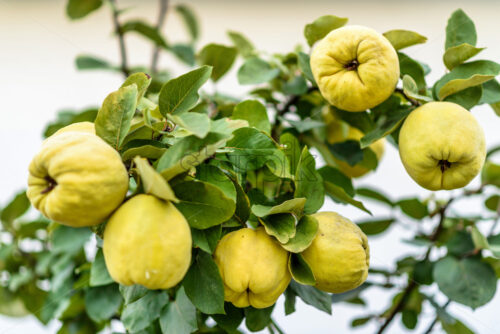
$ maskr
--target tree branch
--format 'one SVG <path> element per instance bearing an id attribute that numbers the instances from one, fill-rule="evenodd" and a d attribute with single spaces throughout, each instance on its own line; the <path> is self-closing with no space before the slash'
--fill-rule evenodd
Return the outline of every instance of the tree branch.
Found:
<path id="1" fill-rule="evenodd" d="M 417 107 L 421 105 L 421 102 L 418 101 L 406 95 L 406 94 L 403 89 L 399 88 L 395 88 L 395 92 L 397 92 L 404 96 L 404 98 L 412 104 L 412 105 Z"/>
<path id="2" fill-rule="evenodd" d="M 168 0 L 159 0 L 159 12 L 156 27 L 157 30 L 160 31 L 165 22 L 166 15 L 168 10 Z M 153 74 L 157 73 L 157 69 L 159 57 L 160 50 L 161 50 L 160 46 L 156 45 L 153 50 L 153 53 L 151 63 L 151 73 Z"/>
<path id="3" fill-rule="evenodd" d="M 121 64 L 120 69 L 124 76 L 127 77 L 129 76 L 130 72 L 128 65 L 127 55 L 123 31 L 119 21 L 119 11 L 116 5 L 116 0 L 109 0 L 112 10 L 112 15 L 115 32 L 118 37 L 119 46 L 120 50 Z"/>
<path id="4" fill-rule="evenodd" d="M 437 315 L 434 320 L 431 323 L 427 329 L 423 334 L 430 334 L 432 331 L 434 327 L 439 319 L 439 318 Z M 443 310 L 445 310 L 451 302 L 451 300 L 448 300 L 442 307 Z"/>

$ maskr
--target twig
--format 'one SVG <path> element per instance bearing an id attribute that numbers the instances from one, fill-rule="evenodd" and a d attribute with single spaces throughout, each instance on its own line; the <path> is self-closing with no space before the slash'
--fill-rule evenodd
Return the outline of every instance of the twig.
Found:
<path id="1" fill-rule="evenodd" d="M 120 68 L 125 77 L 128 77 L 130 73 L 128 66 L 127 54 L 126 49 L 124 37 L 124 33 L 119 21 L 119 11 L 116 5 L 116 0 L 109 0 L 112 10 L 112 16 L 116 35 L 117 33 L 119 44 L 121 60 L 121 64 Z"/>
<path id="2" fill-rule="evenodd" d="M 431 333 L 439 318 L 439 316 L 436 316 L 434 320 L 431 323 L 427 329 L 423 334 L 429 334 Z M 451 302 L 451 300 L 448 300 L 442 307 L 443 310 L 445 310 Z"/>
<path id="3" fill-rule="evenodd" d="M 159 0 L 159 12 L 156 27 L 156 28 L 159 32 L 164 24 L 166 16 L 168 9 L 168 0 Z M 156 45 L 154 48 L 152 57 L 151 66 L 151 73 L 153 74 L 157 73 L 157 70 L 159 55 L 161 49 L 159 45 Z"/>
<path id="4" fill-rule="evenodd" d="M 414 106 L 420 106 L 421 104 L 420 102 L 406 95 L 406 94 L 403 89 L 399 88 L 397 88 L 394 90 L 404 96 L 404 98 L 408 101 Z"/>

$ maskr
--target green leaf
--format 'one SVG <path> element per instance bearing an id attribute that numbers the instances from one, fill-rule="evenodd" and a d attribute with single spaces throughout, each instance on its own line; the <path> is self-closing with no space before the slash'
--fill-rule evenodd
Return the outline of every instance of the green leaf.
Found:
<path id="1" fill-rule="evenodd" d="M 264 226 L 267 233 L 268 234 L 275 237 L 280 243 L 287 243 L 291 238 L 295 236 L 296 232 L 295 227 L 296 219 L 292 214 L 286 213 L 282 213 L 278 214 L 274 214 L 258 220 Z"/>
<path id="2" fill-rule="evenodd" d="M 410 113 L 410 107 L 399 105 L 399 99 L 393 95 L 388 100 L 372 110 L 384 114 L 377 120 L 375 128 L 363 136 L 360 141 L 360 145 L 362 149 L 367 147 L 379 139 L 388 135 L 397 129 L 397 128 Z M 396 106 L 394 98 L 398 100 Z"/>
<path id="3" fill-rule="evenodd" d="M 415 32 L 407 30 L 401 30 L 397 29 L 388 31 L 383 34 L 386 37 L 396 50 L 399 50 L 413 45 L 425 43 L 427 40 L 427 38 Z"/>
<path id="4" fill-rule="evenodd" d="M 311 23 L 306 25 L 304 29 L 304 35 L 310 47 L 317 41 L 321 39 L 327 35 L 331 31 L 335 29 L 339 28 L 343 26 L 347 23 L 348 19 L 339 17 L 332 15 L 326 15 L 320 17 Z"/>
<path id="5" fill-rule="evenodd" d="M 145 96 L 147 90 L 151 83 L 152 79 L 149 75 L 143 72 L 139 72 L 132 74 L 127 77 L 127 78 L 124 82 L 121 87 L 125 87 L 134 84 L 137 86 L 137 92 L 138 90 L 137 99 L 137 103 L 139 104 L 141 99 Z"/>
<path id="6" fill-rule="evenodd" d="M 122 24 L 121 29 L 122 33 L 135 32 L 150 40 L 156 45 L 160 47 L 166 48 L 167 44 L 164 39 L 161 35 L 158 29 L 145 22 L 137 20 L 132 20 L 134 21 L 129 21 Z"/>
<path id="7" fill-rule="evenodd" d="M 478 48 L 467 43 L 464 43 L 459 45 L 454 46 L 447 49 L 443 56 L 443 61 L 446 67 L 450 70 L 476 55 L 480 52 L 486 48 Z"/>
<path id="8" fill-rule="evenodd" d="M 303 133 L 313 129 L 325 127 L 325 123 L 320 121 L 314 120 L 310 118 L 303 119 L 299 121 L 300 120 L 294 120 L 283 118 L 285 117 L 278 116 L 281 120 L 286 122 L 288 123 L 298 131 L 296 132 Z"/>
<path id="9" fill-rule="evenodd" d="M 90 288 L 85 291 L 85 304 L 86 312 L 93 321 L 97 322 L 101 322 L 109 319 L 118 312 L 123 300 L 116 283 L 103 286 Z"/>
<path id="10" fill-rule="evenodd" d="M 235 333 L 237 329 L 240 325 L 243 320 L 244 316 L 244 310 L 236 307 L 232 303 L 228 302 L 224 305 L 225 315 L 212 315 L 213 320 L 214 319 L 218 326 L 225 330 L 229 333 Z"/>
<path id="11" fill-rule="evenodd" d="M 227 140 L 227 136 L 215 133 L 211 133 L 202 139 L 195 136 L 190 136 L 182 138 L 169 148 L 165 152 L 158 161 L 156 168 L 162 175 L 165 179 L 170 180 L 175 176 L 190 170 L 200 164 L 216 152 L 216 150 L 224 146 Z"/>
<path id="12" fill-rule="evenodd" d="M 350 204 L 364 211 L 369 214 L 372 213 L 366 208 L 362 202 L 356 200 L 351 196 L 341 187 L 326 180 L 324 182 L 324 188 L 327 195 L 335 201 L 346 204 Z"/>
<path id="13" fill-rule="evenodd" d="M 490 104 L 494 104 L 495 103 L 500 102 L 500 84 L 497 80 L 493 79 L 482 84 L 483 90 L 482 96 L 481 97 L 480 104 L 486 103 Z"/>
<path id="14" fill-rule="evenodd" d="M 168 295 L 163 291 L 148 291 L 144 296 L 124 307 L 121 316 L 121 320 L 125 328 L 130 332 L 137 332 L 146 328 L 154 321 L 160 317 L 160 313 L 162 309 L 168 302 Z"/>
<path id="15" fill-rule="evenodd" d="M 292 175 L 295 175 L 297 165 L 300 159 L 301 151 L 301 147 L 299 142 L 297 138 L 292 134 L 288 132 L 284 132 L 280 137 L 279 141 L 282 147 L 287 159 L 290 164 L 290 171 Z"/>
<path id="16" fill-rule="evenodd" d="M 448 256 L 436 262 L 433 275 L 440 289 L 446 296 L 452 300 L 470 307 L 474 309 L 487 303 L 492 299 L 496 291 L 496 276 L 494 271 L 491 266 L 475 258 L 458 259 Z"/>
<path id="17" fill-rule="evenodd" d="M 244 120 L 248 121 L 249 126 L 253 127 L 264 132 L 269 135 L 271 131 L 271 125 L 268 118 L 267 111 L 264 105 L 256 100 L 245 100 L 245 101 L 238 103 L 235 107 L 231 117 L 233 119 L 237 119 Z"/>
<path id="18" fill-rule="evenodd" d="M 487 200 L 486 198 L 485 204 L 486 208 L 494 212 L 498 212 L 496 211 L 500 210 L 500 196 L 498 195 L 492 195 L 494 196 L 490 196 Z"/>
<path id="19" fill-rule="evenodd" d="M 119 288 L 120 292 L 124 298 L 125 304 L 129 304 L 132 303 L 141 298 L 147 294 L 149 290 L 146 288 L 140 285 L 136 285 L 126 286 L 120 285 Z"/>
<path id="20" fill-rule="evenodd" d="M 415 329 L 418 319 L 418 313 L 413 310 L 406 310 L 406 309 L 402 311 L 402 321 L 405 327 L 409 329 Z"/>
<path id="21" fill-rule="evenodd" d="M 431 285 L 434 281 L 433 282 L 433 277 L 432 275 L 434 267 L 434 263 L 428 260 L 424 260 L 417 262 L 414 267 L 413 279 L 419 284 L 427 285 Z"/>
<path id="22" fill-rule="evenodd" d="M 166 148 L 165 144 L 159 142 L 155 140 L 147 139 L 138 139 L 132 140 L 127 142 L 127 137 L 124 141 L 125 143 L 122 149 L 121 157 L 123 161 L 127 161 L 131 160 L 137 156 L 141 157 L 155 160 L 160 158 L 165 152 Z"/>
<path id="23" fill-rule="evenodd" d="M 272 206 L 268 206 L 256 204 L 251 207 L 252 213 L 258 217 L 264 217 L 270 215 L 278 214 L 283 213 L 293 213 L 299 217 L 302 213 L 306 202 L 306 198 L 296 198 L 289 200 L 287 200 L 278 205 Z"/>
<path id="24" fill-rule="evenodd" d="M 219 224 L 230 219 L 235 211 L 235 202 L 226 196 L 220 188 L 212 184 L 199 181 L 186 181 L 178 183 L 174 187 L 174 191 L 180 201 L 176 206 L 188 221 L 191 227 L 199 229 L 205 229 Z"/>
<path id="25" fill-rule="evenodd" d="M 447 334 L 474 334 L 474 332 L 463 323 L 455 318 L 453 322 L 448 322 L 441 320 L 440 318 L 443 329 L 446 333 Z"/>
<path id="26" fill-rule="evenodd" d="M 285 94 L 290 95 L 302 95 L 306 93 L 308 89 L 307 83 L 305 78 L 301 75 L 297 75 L 292 78 L 284 83 L 282 89 Z"/>
<path id="27" fill-rule="evenodd" d="M 171 201 L 177 203 L 179 202 L 171 188 L 167 182 L 149 163 L 147 159 L 139 157 L 135 157 L 133 161 L 136 167 L 137 171 L 141 178 L 143 184 L 143 188 L 145 193 L 153 195 L 159 198 L 167 201 Z"/>
<path id="28" fill-rule="evenodd" d="M 328 314 L 332 314 L 331 301 L 331 295 L 327 293 L 321 291 L 312 286 L 302 285 L 294 281 L 289 284 L 292 289 L 305 303 L 314 307 L 321 311 L 325 312 Z"/>
<path id="29" fill-rule="evenodd" d="M 164 84 L 159 95 L 159 105 L 161 114 L 166 117 L 169 114 L 179 114 L 188 111 L 195 106 L 199 98 L 198 91 L 203 84 L 211 77 L 212 68 L 208 66 L 203 66 L 196 69 L 169 81 Z"/>
<path id="30" fill-rule="evenodd" d="M 399 63 L 400 69 L 400 77 L 403 78 L 406 74 L 412 77 L 417 85 L 418 91 L 426 91 L 425 73 L 424 69 L 421 63 L 411 58 L 407 55 L 401 52 L 398 52 Z"/>
<path id="31" fill-rule="evenodd" d="M 82 18 L 86 16 L 92 12 L 100 8 L 102 4 L 102 0 L 68 0 L 66 8 L 66 14 L 73 20 Z"/>
<path id="32" fill-rule="evenodd" d="M 213 43 L 207 45 L 199 52 L 198 57 L 200 64 L 204 65 L 208 65 L 213 67 L 211 77 L 214 82 L 218 81 L 232 66 L 237 56 L 237 52 L 236 48 Z"/>
<path id="33" fill-rule="evenodd" d="M 137 102 L 138 92 L 136 84 L 133 84 L 128 86 L 120 88 L 119 90 L 108 95 L 104 101 L 99 111 L 95 120 L 96 134 L 116 149 L 120 149 L 126 136 L 130 129 L 132 119 L 135 113 Z"/>
<path id="34" fill-rule="evenodd" d="M 245 323 L 247 328 L 252 332 L 257 332 L 263 330 L 267 326 L 268 326 L 271 321 L 271 315 L 274 308 L 274 304 L 273 306 L 267 308 L 261 309 L 257 309 L 250 306 L 250 307 L 245 308 L 244 313 L 245 311 Z"/>
<path id="35" fill-rule="evenodd" d="M 89 284 L 91 287 L 107 285 L 113 282 L 113 280 L 110 275 L 107 269 L 102 249 L 99 249 L 96 254 L 94 261 L 92 263 L 90 271 L 90 279 Z"/>
<path id="36" fill-rule="evenodd" d="M 213 184 L 223 191 L 226 196 L 227 197 L 235 202 L 237 201 L 237 195 L 235 185 L 228 175 L 223 172 L 219 167 L 211 165 L 202 164 L 197 167 L 196 176 L 198 180 Z"/>
<path id="37" fill-rule="evenodd" d="M 116 67 L 115 67 L 108 62 L 94 56 L 88 55 L 78 55 L 75 60 L 76 68 L 79 70 L 101 70 L 105 69 L 116 70 Z"/>
<path id="38" fill-rule="evenodd" d="M 193 247 L 197 247 L 208 253 L 212 254 L 215 250 L 217 244 L 221 237 L 221 231 L 222 233 L 221 224 L 213 227 L 206 229 L 201 230 L 192 228 L 191 231 L 193 242 Z"/>
<path id="39" fill-rule="evenodd" d="M 279 75 L 280 71 L 278 68 L 274 68 L 267 62 L 257 57 L 251 57 L 247 59 L 239 69 L 237 74 L 238 82 L 243 85 L 248 84 L 259 84 L 267 82 L 275 78 Z"/>
<path id="40" fill-rule="evenodd" d="M 366 235 L 376 235 L 381 233 L 387 230 L 395 220 L 396 219 L 390 218 L 386 219 L 381 219 L 373 220 L 358 222 L 357 224 Z"/>
<path id="41" fill-rule="evenodd" d="M 446 34 L 445 49 L 465 43 L 475 46 L 477 38 L 475 26 L 473 22 L 465 13 L 462 9 L 457 9 L 459 10 L 454 11 L 448 21 L 446 29 Z"/>
<path id="42" fill-rule="evenodd" d="M 290 254 L 288 266 L 290 273 L 294 280 L 300 283 L 300 284 L 311 285 L 311 286 L 317 284 L 313 273 L 306 261 L 303 258 L 301 254 L 291 253 Z"/>
<path id="43" fill-rule="evenodd" d="M 487 245 L 487 249 L 489 249 L 493 254 L 496 258 L 500 258 L 500 235 L 492 235 L 487 238 L 487 240 L 485 240 L 480 237 L 481 238 L 481 242 L 482 246 Z M 473 234 L 472 237 L 474 238 Z"/>
<path id="44" fill-rule="evenodd" d="M 300 159 L 298 163 L 294 181 L 295 187 L 294 198 L 306 197 L 306 202 L 304 208 L 304 213 L 307 214 L 314 213 L 321 208 L 324 202 L 324 197 L 325 191 L 322 178 L 316 169 L 316 163 L 314 157 L 309 152 L 306 146 L 302 151 Z"/>
<path id="45" fill-rule="evenodd" d="M 452 235 L 445 245 L 448 250 L 448 253 L 457 257 L 460 257 L 466 254 L 470 254 L 474 249 L 474 245 L 470 233 L 463 231 L 458 231 Z"/>
<path id="46" fill-rule="evenodd" d="M 183 287 L 181 287 L 176 294 L 175 301 L 172 301 L 162 310 L 160 320 L 160 326 L 163 334 L 189 334 L 193 332 L 198 328 L 197 324 L 196 309 L 195 307 L 188 298 Z"/>
<path id="47" fill-rule="evenodd" d="M 289 239 L 288 242 L 282 245 L 287 251 L 295 253 L 299 253 L 303 251 L 308 248 L 316 236 L 318 231 L 318 221 L 312 216 L 303 216 L 297 224 L 295 236 Z"/>
<path id="48" fill-rule="evenodd" d="M 427 206 L 421 202 L 421 201 L 416 198 L 413 198 L 409 199 L 401 200 L 396 203 L 406 215 L 415 219 L 422 219 L 428 215 L 429 213 Z"/>
<path id="49" fill-rule="evenodd" d="M 479 60 L 462 64 L 456 67 L 437 81 L 434 87 L 434 91 L 437 93 L 437 97 L 442 100 L 451 95 L 460 91 L 483 83 L 494 78 L 494 77 L 500 73 L 500 64 L 491 61 Z"/>
<path id="50" fill-rule="evenodd" d="M 23 302 L 23 301 L 17 294 L 13 293 L 6 288 L 0 286 L 0 314 L 10 317 L 21 317 L 29 315 L 30 311 L 26 307 Z"/>
<path id="51" fill-rule="evenodd" d="M 346 141 L 333 144 L 334 145 L 328 145 L 330 150 L 337 159 L 347 162 L 350 166 L 354 166 L 359 162 L 363 160 L 364 155 L 359 142 L 355 140 L 346 140 Z"/>
<path id="52" fill-rule="evenodd" d="M 345 175 L 338 169 L 331 166 L 324 166 L 318 170 L 319 173 L 324 181 L 340 187 L 350 196 L 353 197 L 355 194 L 351 179 Z"/>
<path id="53" fill-rule="evenodd" d="M 78 253 L 89 239 L 93 232 L 88 228 L 74 228 L 63 225 L 58 225 L 56 229 L 52 233 L 51 239 L 52 243 L 52 252 L 56 253 L 67 254 L 74 254 Z"/>
<path id="54" fill-rule="evenodd" d="M 298 60 L 298 64 L 300 69 L 304 75 L 312 84 L 316 86 L 317 85 L 314 78 L 311 68 L 310 63 L 310 56 L 307 54 L 303 52 L 298 52 L 297 54 Z"/>
<path id="55" fill-rule="evenodd" d="M 217 266 L 210 255 L 202 251 L 198 251 L 193 263 L 183 280 L 182 286 L 183 285 L 186 294 L 197 309 L 206 314 L 224 314 L 224 286 Z"/>
<path id="56" fill-rule="evenodd" d="M 238 51 L 243 57 L 247 58 L 255 54 L 256 53 L 254 45 L 244 36 L 241 33 L 233 31 L 228 31 L 227 33 L 229 37 Z"/>
<path id="57" fill-rule="evenodd" d="M 486 161 L 486 162 L 483 167 L 481 174 L 481 180 L 483 184 L 489 184 L 494 185 L 498 187 L 500 187 L 500 165 L 494 163 L 490 161 Z"/>
<path id="58" fill-rule="evenodd" d="M 170 51 L 180 60 L 186 64 L 190 66 L 194 66 L 195 64 L 195 54 L 193 46 L 180 43 L 176 43 L 178 44 L 171 45 L 168 49 Z"/>
<path id="59" fill-rule="evenodd" d="M 362 326 L 368 323 L 374 317 L 370 316 L 367 316 L 369 317 L 363 317 L 354 319 L 351 321 L 351 325 L 353 328 L 356 327 Z"/>
<path id="60" fill-rule="evenodd" d="M 445 98 L 444 101 L 452 102 L 460 105 L 468 110 L 475 106 L 475 105 L 479 103 L 482 95 L 482 85 L 477 85 L 460 91 L 456 93 Z"/>
<path id="61" fill-rule="evenodd" d="M 199 138 L 205 138 L 210 130 L 210 121 L 209 117 L 205 114 L 193 112 L 186 112 L 178 115 L 172 114 L 168 114 L 168 119 L 169 119 L 176 124 L 184 128 L 187 132 L 196 136 Z"/>
<path id="62" fill-rule="evenodd" d="M 405 74 L 403 77 L 403 90 L 406 95 L 417 100 L 429 102 L 432 101 L 432 98 L 422 95 L 421 96 L 418 92 L 418 88 L 419 89 L 414 79 L 410 76 Z"/>
<path id="63" fill-rule="evenodd" d="M 27 212 L 30 207 L 30 202 L 26 195 L 26 191 L 24 190 L 15 195 L 15 197 L 2 209 L 0 217 L 1 221 L 7 226 L 11 226 L 15 219 L 19 218 Z"/>
<path id="64" fill-rule="evenodd" d="M 49 123 L 45 129 L 43 135 L 45 139 L 50 136 L 60 129 L 72 123 L 81 122 L 85 121 L 94 122 L 98 112 L 97 108 L 90 108 L 79 112 L 70 110 L 66 110 L 58 112 L 57 119 L 53 122 Z"/>
<path id="65" fill-rule="evenodd" d="M 474 226 L 471 226 L 471 236 L 476 250 L 487 249 L 491 248 L 490 247 L 487 238 L 480 232 L 476 225 L 472 225 Z"/>
<path id="66" fill-rule="evenodd" d="M 197 40 L 199 36 L 199 29 L 198 22 L 196 16 L 190 7 L 184 4 L 179 4 L 175 6 L 175 8 L 176 12 L 181 16 L 190 34 L 191 38 L 193 42 Z"/>

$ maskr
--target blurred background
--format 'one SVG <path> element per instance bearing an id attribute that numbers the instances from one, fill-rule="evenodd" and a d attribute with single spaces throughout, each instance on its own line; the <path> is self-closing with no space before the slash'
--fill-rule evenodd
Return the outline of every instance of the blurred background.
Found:
<path id="1" fill-rule="evenodd" d="M 118 64 L 119 57 L 117 41 L 114 37 L 110 11 L 103 8 L 81 21 L 70 21 L 65 15 L 65 0 L 0 0 L 0 95 L 2 103 L 0 129 L 0 154 L 2 161 L 0 168 L 0 205 L 4 205 L 10 196 L 26 186 L 28 164 L 39 148 L 45 123 L 55 118 L 56 112 L 66 108 L 78 110 L 100 104 L 108 93 L 119 87 L 123 79 L 120 73 L 78 72 L 73 61 L 78 54 L 93 54 Z M 199 48 L 209 42 L 230 44 L 225 31 L 232 30 L 244 33 L 258 49 L 273 52 L 291 51 L 298 44 L 306 45 L 303 35 L 303 26 L 322 15 L 331 14 L 349 18 L 349 23 L 369 26 L 380 32 L 400 28 L 416 31 L 428 38 L 427 43 L 405 50 L 409 55 L 430 65 L 434 72 L 427 77 L 429 82 L 434 82 L 445 70 L 442 60 L 447 19 L 455 9 L 462 8 L 475 22 L 478 35 L 477 47 L 488 46 L 480 57 L 500 61 L 500 45 L 498 41 L 500 1 L 375 1 L 269 0 L 263 1 L 185 0 L 196 12 L 200 21 L 202 35 L 198 43 Z M 368 311 L 362 307 L 334 304 L 331 316 L 299 302 L 295 313 L 285 318 L 281 300 L 273 313 L 276 320 L 287 333 L 373 333 L 377 327 L 376 323 L 354 329 L 349 328 L 350 321 L 358 315 L 379 311 L 390 303 L 389 294 L 370 290 L 364 293 Z M 429 196 L 429 192 L 416 185 L 405 172 L 395 149 L 390 146 L 376 173 L 355 181 L 357 185 L 369 185 L 382 189 L 390 196 L 398 198 L 417 194 L 423 198 Z M 421 253 L 422 249 L 407 245 L 402 240 L 411 236 L 415 226 L 395 224 L 390 230 L 370 240 L 372 267 L 389 267 L 405 254 Z M 498 333 L 498 311 L 500 307 L 500 298 L 498 294 L 492 302 L 474 311 L 464 306 L 453 304 L 449 309 L 451 313 L 458 316 L 478 333 Z M 0 316 L 0 333 L 55 333 L 54 323 L 44 328 L 33 318 L 12 319 Z M 500 118 L 485 104 L 474 109 L 474 114 L 483 126 L 489 148 L 500 143 Z M 155 23 L 158 3 L 153 0 L 118 0 L 120 8 L 131 8 L 124 16 L 142 18 Z M 149 64 L 151 55 L 151 45 L 135 36 L 126 36 L 130 65 Z M 174 13 L 168 13 L 163 32 L 169 41 L 185 40 L 187 37 L 179 19 Z M 217 84 L 218 91 L 243 96 L 248 88 L 238 86 L 235 74 L 238 65 Z M 327 199 L 323 210 L 334 210 L 354 220 L 368 218 L 366 214 L 352 207 L 339 206 Z M 172 57 L 161 54 L 160 68 L 169 68 L 175 76 L 188 69 Z M 454 209 L 472 213 L 484 210 L 483 203 L 471 200 L 465 205 L 455 204 Z M 431 310 L 427 310 L 429 316 L 419 323 L 416 332 L 422 332 L 433 318 Z M 394 321 L 388 333 L 405 333 L 399 321 Z M 383 215 L 385 209 L 371 203 L 367 203 L 376 216 Z M 436 192 L 435 196 L 445 199 L 450 195 L 445 192 Z M 477 179 L 469 187 L 480 184 Z"/>

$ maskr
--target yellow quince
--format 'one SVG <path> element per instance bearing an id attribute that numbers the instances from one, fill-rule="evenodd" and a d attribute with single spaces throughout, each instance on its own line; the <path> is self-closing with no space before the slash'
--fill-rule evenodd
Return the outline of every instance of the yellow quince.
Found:
<path id="1" fill-rule="evenodd" d="M 248 228 L 243 228 L 229 233 L 222 238 L 216 248 L 214 255 L 215 262 L 218 266 L 224 284 L 225 300 L 240 308 L 251 306 L 258 308 L 265 308 L 273 305 L 289 284 L 291 276 L 288 270 L 288 261 L 289 253 L 280 246 L 277 241 L 267 234 L 262 226 L 255 230 Z"/>
<path id="2" fill-rule="evenodd" d="M 43 142 L 41 149 L 31 162 L 29 166 L 28 188 L 27 195 L 34 207 L 40 211 L 48 218 L 62 224 L 74 227 L 92 226 L 102 222 L 121 204 L 128 190 L 128 174 L 119 154 L 100 138 L 87 132 L 68 131 L 51 136 Z"/>
<path id="3" fill-rule="evenodd" d="M 336 119 L 329 111 L 325 113 L 323 113 L 326 126 L 328 143 L 333 144 L 346 141 L 347 140 L 354 140 L 359 141 L 365 134 L 358 129 L 340 120 Z M 338 168 L 346 175 L 352 178 L 360 177 L 371 171 L 371 170 L 359 164 L 359 163 L 353 166 L 344 161 L 334 158 Z M 375 154 L 379 163 L 385 151 L 385 138 L 381 138 L 370 145 L 369 147 Z"/>
<path id="4" fill-rule="evenodd" d="M 111 276 L 116 282 L 125 285 L 139 284 L 150 289 L 166 289 L 174 286 L 182 280 L 190 266 L 192 246 L 192 240 L 189 226 L 185 218 L 172 203 L 163 201 L 151 195 L 140 194 L 125 202 L 111 217 L 106 226 L 103 238 L 103 251 L 106 265 Z"/>
<path id="5" fill-rule="evenodd" d="M 400 157 L 407 172 L 420 186 L 429 190 L 454 189 L 466 186 L 480 171 L 484 163 L 486 155 L 485 137 L 481 127 L 474 117 L 469 111 L 457 104 L 449 102 L 429 102 L 412 111 L 403 124 L 399 136 L 399 149 Z"/>
<path id="6" fill-rule="evenodd" d="M 389 41 L 382 35 L 368 27 L 352 25 L 333 30 L 316 45 L 312 52 L 310 62 L 312 73 L 324 98 L 332 105 L 340 109 L 348 111 L 362 111 L 376 106 L 385 100 L 392 94 L 399 78 L 399 63 L 397 53 Z"/>
<path id="7" fill-rule="evenodd" d="M 318 220 L 319 227 L 317 235 L 310 246 L 301 254 L 309 266 L 313 273 L 316 280 L 316 287 L 321 290 L 334 293 L 341 293 L 355 288 L 362 284 L 367 278 L 369 265 L 369 247 L 367 237 L 358 226 L 346 218 L 334 212 L 321 212 L 312 215 Z"/>

